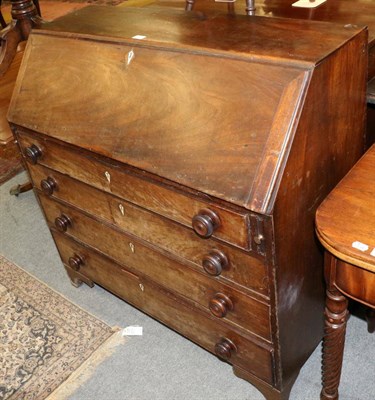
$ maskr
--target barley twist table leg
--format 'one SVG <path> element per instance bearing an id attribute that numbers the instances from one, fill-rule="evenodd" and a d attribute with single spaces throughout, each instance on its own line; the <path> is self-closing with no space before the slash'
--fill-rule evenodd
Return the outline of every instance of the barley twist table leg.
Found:
<path id="1" fill-rule="evenodd" d="M 327 291 L 325 315 L 325 331 L 323 341 L 322 379 L 323 387 L 321 394 L 321 400 L 338 400 L 338 388 L 340 380 L 345 340 L 346 323 L 348 317 L 348 313 L 347 309 L 348 301 L 339 291 L 333 289 Z"/>

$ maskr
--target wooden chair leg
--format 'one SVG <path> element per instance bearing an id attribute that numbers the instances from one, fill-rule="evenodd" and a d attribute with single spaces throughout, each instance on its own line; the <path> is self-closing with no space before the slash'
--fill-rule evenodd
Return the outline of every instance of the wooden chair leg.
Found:
<path id="1" fill-rule="evenodd" d="M 6 27 L 7 25 L 4 19 L 2 13 L 1 15 L 1 10 L 0 13 L 0 25 L 2 29 Z"/>
<path id="2" fill-rule="evenodd" d="M 2 0 L 0 0 L 0 25 L 3 30 L 7 25 L 6 21 L 5 20 L 1 11 Z M 33 0 L 33 2 L 38 13 L 40 17 L 41 15 L 41 11 L 39 3 L 39 0 Z"/>
<path id="3" fill-rule="evenodd" d="M 322 400 L 338 400 L 338 390 L 341 374 L 344 347 L 345 341 L 346 325 L 348 317 L 348 310 L 347 312 L 348 301 L 339 291 L 333 289 L 327 291 L 325 315 L 325 329 L 323 341 L 322 377 L 323 388 L 320 396 Z"/>
<path id="4" fill-rule="evenodd" d="M 41 11 L 40 7 L 39 0 L 33 0 L 33 2 L 36 8 L 38 15 L 41 16 Z"/>
<path id="5" fill-rule="evenodd" d="M 42 21 L 38 13 L 37 9 L 32 0 L 11 0 L 11 6 L 12 22 L 0 33 L 0 42 L 1 46 L 0 53 L 0 76 L 4 75 L 13 60 L 17 50 L 18 44 L 22 41 L 27 39 L 32 28 L 40 27 Z"/>
<path id="6" fill-rule="evenodd" d="M 18 197 L 19 193 L 23 193 L 32 189 L 32 184 L 31 182 L 27 182 L 23 184 L 19 184 L 15 186 L 10 189 L 10 195 L 14 195 Z"/>
<path id="7" fill-rule="evenodd" d="M 1 9 L 0 10 L 0 25 L 3 30 L 7 25 L 5 20 L 2 14 Z M 0 3 L 0 8 L 1 6 L 1 1 Z"/>
<path id="8" fill-rule="evenodd" d="M 12 22 L 1 32 L 0 37 L 0 78 L 7 71 L 14 58 L 16 54 L 18 45 L 22 40 L 22 36 L 21 31 L 17 28 L 15 23 Z"/>

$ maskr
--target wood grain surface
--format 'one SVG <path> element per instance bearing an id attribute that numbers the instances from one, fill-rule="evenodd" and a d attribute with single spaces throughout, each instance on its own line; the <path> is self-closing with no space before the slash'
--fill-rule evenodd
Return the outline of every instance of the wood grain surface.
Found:
<path id="1" fill-rule="evenodd" d="M 244 330 L 251 336 L 258 336 L 269 342 L 271 338 L 269 319 L 269 306 L 264 299 L 260 302 L 221 282 L 215 281 L 210 277 L 195 271 L 162 255 L 159 251 L 152 251 L 130 237 L 123 236 L 121 241 L 111 242 L 118 244 L 108 247 L 109 240 L 105 244 L 91 240 L 84 235 L 80 234 L 86 227 L 76 226 L 87 222 L 89 226 L 94 226 L 95 222 L 88 221 L 88 219 L 71 209 L 59 205 L 40 197 L 42 203 L 50 225 L 54 229 L 54 219 L 63 212 L 72 219 L 72 227 L 67 229 L 67 234 L 71 237 L 76 238 L 81 242 L 92 245 L 93 248 L 110 256 L 118 263 L 131 270 L 135 273 L 149 278 L 166 289 L 195 302 L 209 312 L 210 301 L 219 293 L 225 294 L 233 304 L 233 309 L 229 310 L 225 316 L 219 319 L 226 323 L 234 329 L 240 332 Z M 109 238 L 115 238 L 117 234 L 104 226 L 102 230 L 107 231 Z M 134 254 L 130 247 L 129 243 L 133 244 Z M 100 229 L 94 231 L 100 233 Z M 73 251 L 70 256 L 74 255 Z"/>
<path id="2" fill-rule="evenodd" d="M 265 343 L 255 341 L 230 329 L 220 321 L 208 313 L 199 309 L 185 299 L 172 294 L 144 277 L 139 277 L 121 267 L 99 253 L 68 239 L 54 230 L 54 236 L 65 264 L 69 269 L 68 258 L 74 252 L 84 254 L 87 261 L 87 268 L 82 267 L 82 274 L 91 279 L 132 304 L 176 330 L 210 351 L 214 352 L 215 344 L 222 338 L 228 336 L 237 346 L 239 351 L 232 356 L 230 362 L 241 367 L 251 363 L 251 372 L 265 381 L 272 384 L 273 378 L 272 353 L 269 346 Z"/>
<path id="3" fill-rule="evenodd" d="M 372 0 L 329 0 L 315 8 L 301 8 L 292 6 L 297 0 L 256 0 L 256 5 L 255 16 L 261 16 L 273 18 L 289 18 L 307 21 L 313 21 L 330 22 L 339 26 L 343 26 L 354 25 L 359 27 L 367 26 L 369 31 L 368 44 L 369 42 L 369 78 L 375 77 L 375 2 Z M 195 0 L 194 11 L 198 12 L 209 13 L 215 12 L 224 14 L 228 13 L 227 3 L 215 2 L 211 0 Z M 154 1 L 150 0 L 147 4 L 149 7 L 156 6 L 172 7 L 182 9 L 184 8 L 185 1 L 174 0 L 158 0 Z M 245 1 L 238 1 L 231 5 L 233 9 L 232 13 L 239 15 L 245 15 Z"/>
<path id="4" fill-rule="evenodd" d="M 317 206 L 359 158 L 364 150 L 364 129 L 366 113 L 367 29 L 291 19 L 234 17 L 216 13 L 189 13 L 151 8 L 147 11 L 132 9 L 113 17 L 122 22 L 109 27 L 100 21 L 105 11 L 93 9 L 72 15 L 71 32 L 63 32 L 56 23 L 54 32 L 41 31 L 31 35 L 9 115 L 24 152 L 35 165 L 29 167 L 36 187 L 42 170 L 57 181 L 57 190 L 49 197 L 38 195 L 53 233 L 56 227 L 67 229 L 64 235 L 90 251 L 129 268 L 135 276 L 157 289 L 138 306 L 212 351 L 233 356 L 236 373 L 254 383 L 271 400 L 286 399 L 301 367 L 322 338 L 324 297 L 322 252 L 314 233 L 314 217 Z M 126 278 L 103 261 L 104 269 L 82 267 L 78 271 L 66 266 L 71 281 L 97 282 L 130 302 L 133 295 L 125 290 Z M 192 211 L 205 202 L 220 216 L 223 211 L 223 223 L 208 240 L 197 236 L 187 222 Z M 215 249 L 227 254 L 231 266 L 218 277 L 205 275 L 202 270 L 202 258 Z M 79 15 L 83 16 L 83 35 L 75 34 Z M 243 228 L 248 228 L 248 247 L 244 246 Z M 233 308 L 231 296 L 247 310 Z M 144 40 L 133 39 L 134 34 L 145 34 Z M 251 341 L 252 347 L 241 341 L 242 335 Z M 159 267 L 168 272 L 165 277 L 159 276 Z M 43 67 L 43 77 L 34 71 Z M 34 100 L 33 108 L 28 104 L 32 95 Z M 94 28 L 105 36 L 95 35 Z M 42 185 L 49 191 L 48 181 Z"/>
<path id="5" fill-rule="evenodd" d="M 241 205 L 247 204 L 252 186 L 283 90 L 298 74 L 299 70 L 221 58 L 219 63 L 215 57 L 110 44 L 38 35 L 32 35 L 29 40 L 26 54 L 28 67 L 18 84 L 16 96 L 8 116 L 10 121 L 40 132 L 48 133 L 61 140 L 99 153 L 211 195 Z M 133 61 L 127 66 L 130 51 L 135 55 Z M 248 110 L 239 117 L 236 110 Z M 60 67 L 61 56 L 64 60 L 64 69 Z M 37 73 L 43 67 L 43 74 Z"/>
<path id="6" fill-rule="evenodd" d="M 345 48 L 338 51 L 314 70 L 307 96 L 280 186 L 273 214 L 274 219 L 278 285 L 278 301 L 279 322 L 285 329 L 280 334 L 282 347 L 287 348 L 292 347 L 296 350 L 283 355 L 284 379 L 290 374 L 308 341 L 321 337 L 323 329 L 322 323 L 324 292 L 322 268 L 323 264 L 323 253 L 314 234 L 314 223 L 316 208 L 363 154 L 366 107 L 367 54 L 362 49 L 367 36 L 363 32 Z M 311 326 L 311 320 L 322 322 Z M 359 72 L 353 75 L 354 64 Z M 300 321 L 297 328 L 296 320 Z"/>
<path id="7" fill-rule="evenodd" d="M 371 0 L 328 0 L 317 7 L 313 8 L 304 8 L 291 6 L 298 0 L 256 0 L 255 5 L 256 5 L 255 16 L 264 16 L 272 18 L 290 18 L 308 21 L 322 21 L 343 25 L 351 24 L 359 26 L 368 26 L 369 30 L 369 45 L 375 44 L 375 3 Z M 194 11 L 214 12 L 227 13 L 228 11 L 227 4 L 208 0 L 195 0 Z M 184 0 L 158 0 L 154 1 L 149 1 L 149 5 L 153 5 L 178 8 L 183 9 L 185 2 Z M 239 15 L 245 15 L 245 1 L 237 1 L 234 5 L 234 12 Z"/>
<path id="8" fill-rule="evenodd" d="M 138 238 L 128 234 L 124 237 L 124 232 L 117 229 L 112 229 L 102 222 L 98 222 L 82 213 L 61 203 L 55 202 L 41 195 L 40 200 L 45 209 L 48 220 L 52 226 L 56 218 L 62 213 L 70 215 L 76 222 L 67 232 L 79 240 L 88 244 L 92 247 L 100 249 L 112 258 L 124 263 L 130 267 L 142 270 L 152 268 L 156 258 L 161 268 L 169 268 L 173 268 L 172 263 L 159 254 L 167 254 L 158 247 L 159 253 L 155 254 L 153 250 L 148 249 L 147 244 Z M 202 259 L 211 249 L 216 248 L 227 254 L 230 261 L 230 267 L 221 274 L 224 279 L 245 286 L 253 296 L 264 302 L 267 298 L 267 272 L 264 266 L 258 260 L 214 243 L 203 241 L 199 247 L 197 242 L 193 247 L 188 241 L 195 238 L 187 232 L 181 231 L 182 236 L 176 236 L 169 257 L 183 263 L 187 262 L 197 270 L 202 272 Z M 128 243 L 133 243 L 137 251 L 132 252 L 132 246 Z"/>
<path id="9" fill-rule="evenodd" d="M 375 248 L 375 145 L 373 145 L 363 157 L 348 174 L 329 195 L 319 208 L 316 217 L 317 231 L 320 239 L 324 245 L 333 254 L 338 258 L 353 264 L 361 266 L 371 271 L 375 272 L 375 255 L 370 254 Z M 356 242 L 360 242 L 368 246 L 367 250 L 362 251 L 352 246 Z"/>
<path id="10" fill-rule="evenodd" d="M 356 26 L 367 26 L 369 33 L 368 39 L 369 49 L 369 78 L 375 77 L 375 2 L 372 0 L 329 0 L 317 7 L 311 9 L 295 7 L 292 6 L 297 0 L 260 0 L 256 2 L 257 6 L 256 15 L 263 15 L 269 17 L 275 17 L 292 18 L 313 21 L 322 21 L 329 22 L 343 26 L 355 25 Z"/>
<path id="11" fill-rule="evenodd" d="M 168 46 L 173 43 L 178 43 L 180 49 L 191 47 L 202 50 L 230 52 L 233 56 L 237 54 L 245 57 L 266 59 L 270 61 L 277 59 L 292 64 L 315 64 L 325 58 L 333 48 L 340 46 L 354 34 L 364 28 L 355 26 L 344 27 L 328 23 L 310 22 L 294 19 L 248 17 L 241 15 L 233 15 L 229 18 L 221 13 L 210 12 L 206 13 L 187 13 L 182 10 L 168 9 L 168 14 L 162 7 L 152 7 L 140 9 L 134 8 L 115 8 L 107 7 L 104 12 L 102 7 L 91 6 L 56 20 L 45 26 L 48 31 L 78 33 L 97 36 L 98 35 L 129 40 L 136 35 L 146 35 L 145 42 Z"/>
<path id="12" fill-rule="evenodd" d="M 375 45 L 375 4 L 373 0 L 329 0 L 317 7 L 311 9 L 296 7 L 291 7 L 297 0 L 256 0 L 257 11 L 255 15 L 264 15 L 270 17 L 294 18 L 303 20 L 316 21 L 324 21 L 342 25 L 346 25 L 351 24 L 359 26 L 368 26 L 369 30 L 369 45 Z"/>
<path id="13" fill-rule="evenodd" d="M 214 232 L 212 236 L 245 249 L 250 249 L 249 234 L 249 218 L 245 211 L 240 212 L 217 205 L 207 196 L 190 196 L 180 191 L 176 191 L 176 187 L 163 185 L 154 179 L 148 179 L 146 175 L 111 160 L 95 157 L 89 153 L 84 155 L 82 151 L 74 152 L 64 144 L 49 140 L 42 140 L 34 135 L 22 134 L 18 137 L 23 149 L 34 144 L 41 148 L 43 155 L 38 164 L 49 167 L 71 177 L 142 207 L 180 223 L 191 228 L 193 218 L 202 209 L 208 208 L 213 211 L 220 217 L 221 225 Z M 92 197 L 84 195 L 89 189 L 79 185 L 75 190 L 69 191 L 69 187 L 75 184 L 71 180 L 66 189 L 62 183 L 55 194 L 75 204 L 86 204 L 81 200 Z M 31 165 L 31 173 L 37 173 L 38 168 Z M 66 178 L 60 176 L 58 179 L 65 182 Z M 100 192 L 91 190 L 95 193 L 97 198 Z"/>

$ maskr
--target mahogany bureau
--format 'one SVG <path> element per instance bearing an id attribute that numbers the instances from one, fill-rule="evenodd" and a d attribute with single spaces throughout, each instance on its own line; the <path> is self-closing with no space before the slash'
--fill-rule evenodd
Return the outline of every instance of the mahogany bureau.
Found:
<path id="1" fill-rule="evenodd" d="M 90 7 L 52 23 L 30 35 L 10 107 L 8 117 L 19 144 L 41 206 L 70 279 L 77 286 L 82 282 L 100 285 L 232 364 L 235 373 L 255 385 L 269 399 L 286 399 L 300 369 L 323 336 L 323 256 L 314 236 L 314 216 L 317 206 L 362 154 L 364 146 L 367 29 L 356 27 L 339 28 L 331 24 L 289 20 L 183 12 L 174 10 Z"/>

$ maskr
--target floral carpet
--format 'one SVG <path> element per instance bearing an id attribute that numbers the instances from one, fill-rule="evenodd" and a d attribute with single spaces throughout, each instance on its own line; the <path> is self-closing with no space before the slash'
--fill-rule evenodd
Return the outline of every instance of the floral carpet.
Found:
<path id="1" fill-rule="evenodd" d="M 0 255 L 0 400 L 14 399 L 41 400 L 46 398 L 63 382 L 106 341 L 113 335 L 114 331 L 107 325 L 73 304 Z"/>

